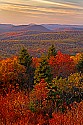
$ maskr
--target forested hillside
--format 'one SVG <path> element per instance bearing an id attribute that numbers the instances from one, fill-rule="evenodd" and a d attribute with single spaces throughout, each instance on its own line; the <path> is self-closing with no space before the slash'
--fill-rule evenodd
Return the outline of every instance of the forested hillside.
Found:
<path id="1" fill-rule="evenodd" d="M 31 55 L 32 56 L 36 57 L 40 57 L 42 54 L 43 53 L 47 53 L 48 49 L 51 45 L 52 44 L 54 44 L 56 46 L 56 50 L 60 50 L 61 52 L 66 53 L 71 55 L 75 55 L 77 53 L 83 52 L 83 31 L 70 31 L 54 32 L 47 32 L 43 33 L 39 31 L 40 32 L 36 31 L 21 31 L 17 32 L 13 32 L 5 33 L 0 34 L 0 56 L 5 57 L 3 58 L 9 57 L 13 55 L 18 55 L 19 52 L 23 45 L 27 50 L 28 48 L 28 50 Z"/>

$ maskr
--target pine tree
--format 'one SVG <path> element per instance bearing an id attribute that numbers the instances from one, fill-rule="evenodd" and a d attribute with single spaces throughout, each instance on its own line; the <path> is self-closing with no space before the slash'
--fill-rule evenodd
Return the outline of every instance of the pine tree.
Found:
<path id="1" fill-rule="evenodd" d="M 34 82 L 36 84 L 40 82 L 41 80 L 42 79 L 46 79 L 44 80 L 48 83 L 51 82 L 52 78 L 51 69 L 49 65 L 45 56 L 43 56 L 42 55 L 41 60 L 38 67 L 37 67 L 35 71 Z"/>
<path id="2" fill-rule="evenodd" d="M 28 69 L 32 62 L 32 57 L 30 56 L 25 48 L 22 48 L 19 55 L 19 62 L 20 64 L 25 66 L 26 68 L 27 66 L 27 70 Z"/>
<path id="3" fill-rule="evenodd" d="M 80 59 L 77 65 L 76 66 L 76 67 L 79 73 L 81 71 L 83 74 L 83 54 L 82 54 Z"/>
<path id="4" fill-rule="evenodd" d="M 48 58 L 50 58 L 50 56 L 56 56 L 57 53 L 55 49 L 55 46 L 52 44 L 48 51 Z"/>
<path id="5" fill-rule="evenodd" d="M 24 65 L 26 69 L 26 73 L 28 78 L 27 82 L 28 84 L 26 85 L 30 91 L 31 87 L 32 89 L 33 83 L 33 79 L 34 81 L 33 76 L 34 78 L 33 73 L 34 75 L 34 70 L 32 66 L 32 58 L 29 54 L 25 48 L 22 48 L 20 52 L 18 60 L 19 60 L 19 64 Z"/>

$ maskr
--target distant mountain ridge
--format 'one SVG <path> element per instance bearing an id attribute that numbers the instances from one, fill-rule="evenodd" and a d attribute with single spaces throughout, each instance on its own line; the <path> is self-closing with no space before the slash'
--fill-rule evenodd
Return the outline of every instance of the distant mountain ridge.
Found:
<path id="1" fill-rule="evenodd" d="M 83 25 L 67 25 L 55 24 L 43 24 L 41 25 L 53 31 L 57 31 L 60 30 L 58 31 L 63 30 L 83 30 Z"/>
<path id="2" fill-rule="evenodd" d="M 39 25 L 35 24 L 21 25 L 17 25 L 17 26 L 10 24 L 0 24 L 0 33 L 9 32 L 25 31 L 32 31 L 47 32 L 51 32 L 49 31 L 54 32 L 66 30 L 83 30 L 83 25 L 68 25 L 54 24 L 43 24 Z"/>
<path id="3" fill-rule="evenodd" d="M 12 32 L 15 31 L 13 32 L 18 31 L 38 31 L 45 32 L 49 32 L 50 30 L 41 25 L 32 24 L 34 25 L 31 24 L 27 25 L 17 25 L 17 26 L 9 24 L 0 24 L 0 33 L 8 32 Z"/>

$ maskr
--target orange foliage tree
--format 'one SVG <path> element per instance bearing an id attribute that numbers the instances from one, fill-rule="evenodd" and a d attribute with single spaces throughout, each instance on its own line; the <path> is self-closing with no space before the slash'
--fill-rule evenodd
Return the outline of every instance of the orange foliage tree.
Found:
<path id="1" fill-rule="evenodd" d="M 71 57 L 74 61 L 75 65 L 79 63 L 77 62 L 79 62 L 82 55 L 82 53 L 78 53 L 74 56 L 70 56 L 70 59 Z"/>
<path id="2" fill-rule="evenodd" d="M 44 79 L 41 79 L 40 83 L 36 84 L 33 90 L 30 95 L 30 109 L 34 110 L 34 111 L 38 110 L 36 111 L 41 110 L 42 110 L 44 105 L 45 99 L 47 98 L 48 94 L 47 81 L 46 83 Z"/>
<path id="3" fill-rule="evenodd" d="M 49 62 L 50 65 L 52 70 L 53 76 L 54 77 L 58 76 L 58 77 L 62 76 L 60 77 L 68 77 L 68 75 L 69 75 L 75 71 L 75 65 L 73 59 L 71 59 L 69 55 L 65 54 L 63 54 L 59 51 L 58 51 L 56 56 L 55 57 L 53 56 L 50 57 Z"/>
<path id="4" fill-rule="evenodd" d="M 19 84 L 20 86 L 20 87 L 24 85 L 21 85 L 25 83 L 26 80 L 27 82 L 27 77 L 25 71 L 26 71 L 24 66 L 20 65 L 18 62 L 18 61 L 17 57 L 11 57 L 13 58 L 8 58 L 4 60 L 3 59 L 0 63 L 0 79 L 1 85 L 7 86 L 6 87 L 7 89 L 10 84 L 14 85 Z"/>

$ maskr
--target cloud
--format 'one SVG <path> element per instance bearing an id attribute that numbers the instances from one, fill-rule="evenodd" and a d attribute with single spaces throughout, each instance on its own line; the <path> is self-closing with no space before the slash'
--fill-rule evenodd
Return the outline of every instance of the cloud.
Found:
<path id="1" fill-rule="evenodd" d="M 20 5 L 19 6 L 34 6 L 37 7 L 40 6 L 43 7 L 44 5 L 45 7 L 49 7 L 49 4 L 52 7 L 58 6 L 58 7 L 64 7 L 64 8 L 75 8 L 75 9 L 83 9 L 83 7 L 82 6 L 74 5 L 74 4 L 72 4 L 72 3 L 70 4 L 70 3 L 69 4 L 68 3 L 61 3 L 61 2 L 52 2 L 52 1 L 46 1 L 46 0 L 28 0 L 28 2 L 26 2 L 26 0 L 23 0 L 23 2 L 22 1 L 18 3 L 18 2 L 15 2 L 13 3 L 13 2 L 5 2 L 5 1 L 1 1 L 0 4 Z M 38 4 L 39 2 L 40 4 Z M 23 4 L 23 3 L 25 3 Z M 38 5 L 38 6 L 37 5 Z"/>
<path id="2" fill-rule="evenodd" d="M 55 5 L 65 7 L 72 8 L 83 9 L 83 7 L 71 4 L 65 3 L 54 2 L 50 1 L 42 0 L 31 0 L 34 2 L 35 1 L 36 2 L 40 2 L 46 4 Z"/>
<path id="3" fill-rule="evenodd" d="M 28 18 L 28 20 L 32 19 L 32 16 L 36 22 L 37 20 L 41 22 L 42 20 L 46 19 L 47 19 L 47 22 L 51 20 L 55 20 L 55 19 L 56 16 L 57 19 L 56 20 L 59 20 L 59 22 L 61 18 L 63 20 L 67 19 L 65 20 L 71 19 L 71 15 L 73 17 L 78 17 L 78 19 L 83 19 L 82 14 L 83 16 L 83 10 L 82 6 L 79 6 L 76 4 L 69 3 L 65 2 L 63 3 L 59 1 L 60 2 L 55 2 L 55 0 L 19 0 L 15 1 L 11 0 L 5 1 L 7 0 L 2 0 L 4 1 L 0 1 L 0 10 L 2 14 L 0 14 L 2 18 L 3 18 L 5 14 L 5 18 L 8 18 L 7 20 L 11 18 L 9 18 L 11 14 L 14 18 L 15 21 L 15 18 L 17 22 L 17 19 L 19 23 L 19 14 L 20 16 L 20 20 L 21 18 L 21 14 L 23 18 L 21 19 L 25 18 L 24 20 Z M 72 19 L 76 20 L 73 18 L 72 18 Z M 43 18 L 44 16 L 44 19 Z"/>
<path id="4" fill-rule="evenodd" d="M 48 14 L 46 13 L 53 14 L 58 13 L 69 14 L 67 13 L 72 14 L 73 14 L 77 12 L 77 14 L 80 13 L 81 14 L 83 10 L 81 7 L 78 12 L 77 8 L 65 8 L 62 6 L 63 7 L 57 6 L 45 6 L 47 7 L 42 6 L 38 6 L 26 4 L 19 4 L 15 3 L 1 2 L 2 5 L 0 9 L 8 10 L 19 11 L 17 12 L 21 11 L 20 12 L 28 13 L 32 11 L 34 15 L 35 14 L 39 14 L 37 13 L 42 14 Z M 45 0 L 40 0 L 40 3 L 41 2 L 50 3 L 50 2 L 44 1 Z M 33 0 L 35 1 L 39 1 L 39 0 Z M 55 3 L 53 2 L 51 2 L 51 3 Z"/>

